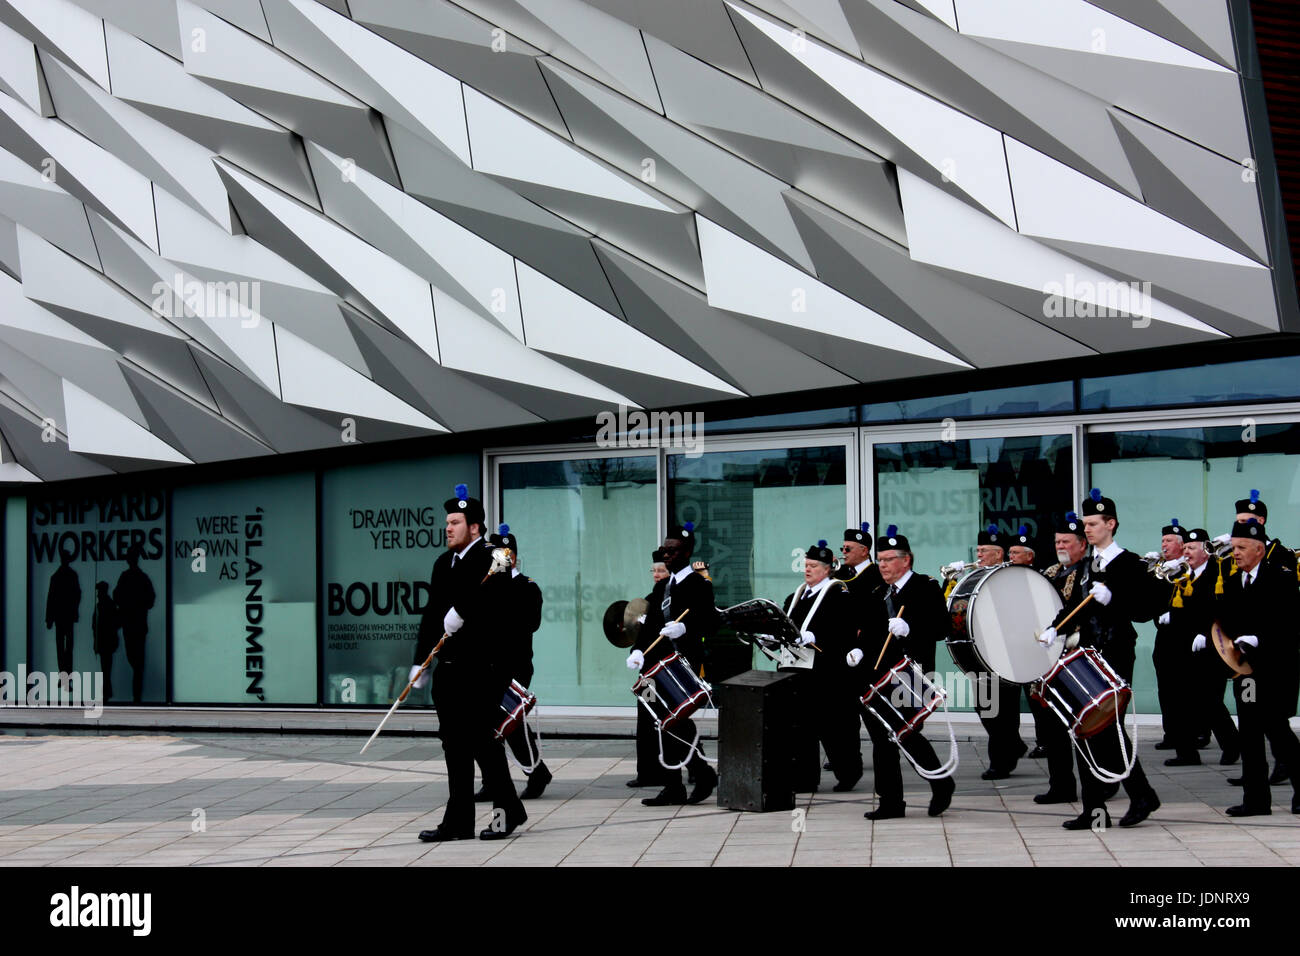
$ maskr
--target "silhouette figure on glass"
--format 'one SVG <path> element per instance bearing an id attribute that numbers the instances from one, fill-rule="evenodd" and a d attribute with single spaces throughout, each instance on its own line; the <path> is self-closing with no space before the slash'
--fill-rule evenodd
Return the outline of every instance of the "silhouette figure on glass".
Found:
<path id="1" fill-rule="evenodd" d="M 57 664 L 59 672 L 66 674 L 73 672 L 73 652 L 74 624 L 78 622 L 81 591 L 78 574 L 71 568 L 73 553 L 67 549 L 60 549 L 60 567 L 53 572 L 49 584 L 45 614 L 46 628 L 54 628 L 55 632 Z M 60 684 L 64 682 L 67 678 L 60 678 Z"/>
<path id="2" fill-rule="evenodd" d="M 108 582 L 101 581 L 97 583 L 92 623 L 93 647 L 95 653 L 100 659 L 103 676 L 103 700 L 106 702 L 112 699 L 112 684 L 113 656 L 119 645 L 118 631 L 119 627 L 117 606 L 109 592 Z"/>
<path id="3" fill-rule="evenodd" d="M 112 597 L 116 605 L 128 662 L 133 670 L 132 679 L 133 699 L 135 703 L 141 703 L 145 668 L 144 652 L 146 635 L 148 630 L 148 612 L 155 604 L 155 593 L 149 576 L 138 567 L 142 549 L 133 545 L 125 557 L 129 567 L 120 576 Z"/>

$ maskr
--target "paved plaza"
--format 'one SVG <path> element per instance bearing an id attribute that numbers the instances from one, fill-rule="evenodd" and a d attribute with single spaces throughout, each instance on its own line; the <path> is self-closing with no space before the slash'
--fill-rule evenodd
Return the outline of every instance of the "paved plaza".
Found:
<path id="1" fill-rule="evenodd" d="M 1274 815 L 1236 822 L 1222 812 L 1241 792 L 1224 781 L 1241 767 L 1164 768 L 1161 754 L 1144 744 L 1141 757 L 1164 806 L 1137 829 L 1070 833 L 1059 826 L 1078 806 L 1035 806 L 1031 797 L 1046 788 L 1045 763 L 1026 760 L 1010 779 L 989 783 L 978 778 L 986 765 L 983 736 L 968 733 L 961 741 L 957 792 L 950 810 L 937 820 L 925 816 L 928 788 L 906 768 L 908 817 L 872 824 L 861 815 L 875 804 L 869 773 L 850 794 L 829 793 L 833 777 L 823 774 L 824 791 L 800 797 L 796 812 L 744 813 L 721 809 L 713 802 L 676 808 L 645 808 L 639 800 L 653 792 L 624 786 L 633 774 L 632 741 L 617 739 L 550 739 L 545 756 L 556 777 L 542 799 L 527 802 L 529 821 L 510 840 L 421 844 L 416 833 L 437 824 L 447 792 L 440 745 L 434 737 L 381 737 L 362 760 L 357 754 L 365 735 L 308 736 L 257 733 L 75 734 L 33 729 L 0 733 L 0 865 L 13 866 L 482 866 L 829 866 L 848 865 L 1169 866 L 1285 866 L 1300 863 L 1300 818 L 1289 813 L 1290 789 L 1274 789 Z M 1128 804 L 1122 793 L 1111 805 L 1116 820 Z M 481 803 L 480 828 L 488 824 L 491 810 Z"/>

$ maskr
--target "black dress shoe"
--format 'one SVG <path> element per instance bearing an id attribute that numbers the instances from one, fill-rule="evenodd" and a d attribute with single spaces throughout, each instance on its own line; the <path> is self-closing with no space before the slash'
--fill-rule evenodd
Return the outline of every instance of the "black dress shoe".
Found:
<path id="1" fill-rule="evenodd" d="M 440 842 L 469 839 L 473 839 L 474 835 L 472 832 L 461 833 L 457 834 L 439 827 L 432 830 L 424 830 L 419 832 L 418 839 L 422 842 Z"/>
<path id="2" fill-rule="evenodd" d="M 1273 772 L 1270 776 L 1268 782 L 1272 786 L 1277 786 L 1286 782 L 1291 778 L 1287 767 L 1281 763 L 1277 763 Z"/>
<path id="3" fill-rule="evenodd" d="M 1187 757 L 1176 756 L 1165 760 L 1163 765 L 1172 767 L 1187 766 L 1200 766 L 1202 763 L 1198 754 L 1193 754 L 1193 756 Z"/>
<path id="4" fill-rule="evenodd" d="M 874 810 L 864 813 L 864 818 L 874 821 L 896 818 L 901 818 L 905 816 L 905 803 L 894 805 L 883 805 Z"/>
<path id="5" fill-rule="evenodd" d="M 1294 814 L 1300 814 L 1300 795 L 1293 798 L 1291 806 L 1291 812 Z"/>
<path id="6" fill-rule="evenodd" d="M 521 799 L 535 799 L 540 797 L 549 783 L 554 778 L 543 762 L 529 775 L 525 787 L 520 795 Z"/>
<path id="7" fill-rule="evenodd" d="M 1240 750 L 1237 748 L 1228 748 L 1223 750 L 1219 763 L 1221 765 L 1234 765 L 1240 758 Z"/>
<path id="8" fill-rule="evenodd" d="M 842 780 L 838 781 L 832 788 L 833 792 L 847 792 L 852 791 L 861 778 L 862 774 L 860 773 L 851 780 L 846 781 Z"/>
<path id="9" fill-rule="evenodd" d="M 1027 759 L 1045 759 L 1048 755 L 1047 749 L 1041 744 L 1037 744 L 1027 755 Z"/>
<path id="10" fill-rule="evenodd" d="M 475 802 L 490 802 L 492 799 L 491 795 L 488 793 L 485 786 L 481 786 L 475 794 L 474 797 Z"/>
<path id="11" fill-rule="evenodd" d="M 950 806 L 956 787 L 951 777 L 946 777 L 932 782 L 932 797 L 927 812 L 929 816 L 934 817 L 940 816 Z"/>
<path id="12" fill-rule="evenodd" d="M 1198 737 L 1196 741 L 1196 749 L 1206 749 L 1210 744 L 1211 738 L 1210 734 L 1205 734 Z"/>
<path id="13" fill-rule="evenodd" d="M 1084 811 L 1076 817 L 1062 822 L 1062 828 L 1073 831 L 1080 831 L 1094 829 L 1094 811 Z M 1112 821 L 1108 813 L 1104 809 L 1096 825 L 1101 829 L 1109 829 L 1112 825 Z"/>
<path id="14" fill-rule="evenodd" d="M 1244 804 L 1239 804 L 1227 808 L 1225 812 L 1228 816 L 1237 817 L 1242 817 L 1262 815 L 1271 815 L 1271 807 L 1267 806 L 1252 806 Z"/>
<path id="15" fill-rule="evenodd" d="M 1237 787 L 1244 787 L 1244 777 L 1233 777 L 1225 779 L 1229 785 Z"/>
<path id="16" fill-rule="evenodd" d="M 696 783 L 686 801 L 689 805 L 699 804 L 706 800 L 712 793 L 717 783 L 717 773 L 707 764 L 696 773 Z"/>
<path id="17" fill-rule="evenodd" d="M 496 829 L 490 826 L 479 833 L 479 840 L 495 840 L 507 838 L 521 825 L 527 820 L 527 814 L 524 813 L 512 822 L 508 822 L 504 829 Z"/>
<path id="18" fill-rule="evenodd" d="M 1049 790 L 1048 792 L 1036 795 L 1032 798 L 1036 804 L 1044 805 L 1064 803 L 1074 803 L 1078 796 L 1072 792 L 1060 792 Z"/>
<path id="19" fill-rule="evenodd" d="M 1154 749 L 1159 750 L 1165 750 L 1176 749 L 1175 744 L 1166 737 L 1154 745 Z"/>
<path id="20" fill-rule="evenodd" d="M 1012 771 L 1008 769 L 990 767 L 980 774 L 982 780 L 996 780 L 1008 778 L 1012 775 Z"/>
<path id="21" fill-rule="evenodd" d="M 1146 797 L 1133 801 L 1127 811 L 1119 822 L 1119 827 L 1134 827 L 1146 819 L 1162 805 L 1156 793 L 1152 792 Z"/>
<path id="22" fill-rule="evenodd" d="M 686 805 L 688 798 L 685 788 L 679 784 L 678 786 L 665 788 L 656 796 L 642 799 L 642 803 L 646 806 L 663 806 Z"/>

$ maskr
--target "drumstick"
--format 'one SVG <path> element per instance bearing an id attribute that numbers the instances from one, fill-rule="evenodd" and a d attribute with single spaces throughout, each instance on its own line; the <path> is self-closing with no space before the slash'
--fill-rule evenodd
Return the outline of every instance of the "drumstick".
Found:
<path id="1" fill-rule="evenodd" d="M 1054 627 L 1059 633 L 1066 623 L 1067 623 L 1088 603 L 1094 598 L 1091 593 L 1083 599 L 1078 606 L 1057 625 Z"/>
<path id="2" fill-rule="evenodd" d="M 662 632 L 655 640 L 646 650 L 643 654 L 648 654 L 665 636 Z M 689 607 L 680 614 L 675 620 L 674 623 L 679 622 L 686 616 L 690 609 Z"/>
<path id="3" fill-rule="evenodd" d="M 892 637 L 892 631 L 887 633 L 886 640 L 882 646 L 882 648 L 874 665 L 873 666 L 873 671 L 878 668 L 883 657 L 883 655 L 889 644 Z M 895 616 L 901 618 L 905 607 L 901 607 Z"/>

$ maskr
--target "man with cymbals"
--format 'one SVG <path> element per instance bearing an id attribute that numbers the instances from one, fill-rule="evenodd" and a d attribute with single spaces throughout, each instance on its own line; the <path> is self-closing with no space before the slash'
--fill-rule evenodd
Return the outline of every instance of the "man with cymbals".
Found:
<path id="1" fill-rule="evenodd" d="M 787 596 L 783 606 L 792 623 L 800 629 L 800 646 L 804 655 L 811 655 L 811 700 L 816 731 L 837 781 L 833 788 L 834 792 L 846 792 L 853 789 L 863 773 L 859 731 L 860 677 L 846 664 L 846 654 L 856 642 L 859 628 L 858 605 L 845 583 L 830 577 L 834 557 L 825 540 L 820 540 L 805 551 L 804 581 L 795 592 Z"/>
<path id="2" fill-rule="evenodd" d="M 944 639 L 951 625 L 940 584 L 932 578 L 912 571 L 913 556 L 907 539 L 891 524 L 883 537 L 876 540 L 877 561 L 885 587 L 882 597 L 887 616 L 884 630 L 867 620 L 859 634 L 861 643 L 849 651 L 846 660 L 850 667 L 868 667 L 863 684 L 873 684 L 906 653 L 928 676 L 935 671 L 935 643 Z M 905 806 L 899 750 L 882 723 L 873 714 L 863 714 L 872 741 L 875 788 L 879 801 L 876 809 L 863 814 L 868 819 L 875 821 L 905 816 Z M 919 767 L 937 770 L 942 765 L 930 744 L 918 729 L 905 738 L 903 745 Z M 940 816 L 949 806 L 956 786 L 950 775 L 930 782 L 932 796 L 928 811 L 930 816 Z"/>
<path id="3" fill-rule="evenodd" d="M 1276 757 L 1288 767 L 1300 767 L 1300 745 L 1288 721 L 1296 714 L 1300 680 L 1300 646 L 1297 641 L 1296 623 L 1300 610 L 1300 595 L 1295 574 L 1284 566 L 1265 560 L 1267 536 L 1264 525 L 1253 517 L 1235 522 L 1230 535 L 1237 574 L 1223 583 L 1223 592 L 1215 602 L 1214 615 L 1252 673 L 1234 678 L 1242 757 L 1244 789 L 1242 803 L 1226 809 L 1229 816 L 1250 816 L 1271 814 L 1271 800 L 1264 740 L 1268 740 Z M 1292 813 L 1300 813 L 1300 784 L 1293 773 Z M 1193 652 L 1207 653 L 1208 638 L 1201 632 L 1192 642 Z"/>
<path id="4" fill-rule="evenodd" d="M 1236 763 L 1240 756 L 1239 732 L 1224 702 L 1225 670 L 1217 656 L 1191 653 L 1190 682 L 1187 705 L 1188 716 L 1193 722 L 1192 734 L 1197 737 L 1212 732 L 1222 751 L 1219 763 L 1224 766 Z M 1180 632 L 1186 638 L 1212 626 L 1216 594 L 1221 591 L 1219 562 L 1210 560 L 1210 537 L 1205 529 L 1195 528 L 1188 532 L 1183 551 L 1191 569 L 1189 575 L 1177 582 L 1179 593 L 1174 597 L 1170 613 L 1172 623 L 1180 625 Z"/>
<path id="5" fill-rule="evenodd" d="M 501 573 L 501 590 L 491 598 L 500 602 L 495 609 L 498 616 L 500 631 L 497 637 L 503 643 L 495 665 L 503 674 L 506 682 L 515 681 L 525 688 L 529 688 L 533 675 L 533 635 L 541 625 L 543 597 L 540 587 L 518 569 L 518 538 L 504 522 L 490 538 L 491 548 L 509 551 L 511 568 L 508 575 Z M 527 777 L 527 784 L 520 795 L 521 799 L 535 799 L 541 796 L 553 776 L 541 759 L 538 740 L 527 720 L 504 740 Z M 476 801 L 488 801 L 491 797 L 485 784 L 475 796 Z"/>
<path id="6" fill-rule="evenodd" d="M 433 830 L 420 831 L 419 839 L 427 843 L 474 838 L 474 762 L 483 768 L 483 783 L 493 802 L 493 823 L 477 835 L 484 841 L 506 837 L 528 818 L 510 779 L 503 748 L 492 732 L 499 720 L 501 701 L 509 680 L 494 663 L 497 650 L 494 613 L 483 586 L 494 563 L 484 535 L 485 515 L 480 501 L 469 496 L 466 484 L 457 484 L 453 497 L 445 501 L 447 550 L 435 560 L 431 577 L 429 601 L 421 617 L 411 678 L 419 688 L 430 682 L 448 776 L 448 800 L 441 823 Z M 442 638 L 433 673 L 419 668 Z"/>
<path id="7" fill-rule="evenodd" d="M 1047 646 L 1068 636 L 1057 632 L 1057 625 L 1073 614 L 1071 631 L 1077 626 L 1080 645 L 1099 650 L 1112 669 L 1131 686 L 1134 671 L 1137 635 L 1132 623 L 1152 619 L 1154 608 L 1150 575 L 1137 555 L 1122 548 L 1113 538 L 1119 527 L 1116 504 L 1094 487 L 1080 506 L 1086 537 L 1092 548 L 1092 563 L 1085 571 L 1086 594 L 1077 591 L 1038 640 Z M 1105 805 L 1112 788 L 1097 778 L 1081 755 L 1077 756 L 1082 789 L 1083 813 L 1061 825 L 1071 831 L 1110 827 L 1111 819 Z M 1142 822 L 1161 805 L 1135 754 L 1132 768 L 1122 783 L 1132 803 L 1119 822 L 1120 827 L 1132 827 Z M 1133 753 L 1132 743 L 1123 727 L 1123 712 L 1115 717 L 1120 724 L 1118 734 L 1108 729 L 1090 741 L 1098 766 L 1117 774 L 1123 763 L 1122 753 Z M 1116 737 L 1122 735 L 1123 752 Z"/>
<path id="8" fill-rule="evenodd" d="M 670 575 L 656 583 L 648 599 L 646 618 L 636 644 L 626 662 L 629 669 L 643 673 L 676 651 L 696 669 L 701 665 L 705 640 L 715 636 L 720 620 L 710 579 L 692 568 L 690 560 L 695 548 L 697 536 L 692 521 L 668 528 L 660 551 Z M 677 766 L 687 762 L 696 784 L 688 797 L 679 769 L 662 768 L 663 790 L 655 796 L 641 800 L 646 806 L 664 806 L 701 803 L 712 793 L 717 781 L 716 772 L 690 744 L 697 737 L 694 722 L 688 719 L 677 722 L 662 734 L 662 764 Z"/>

